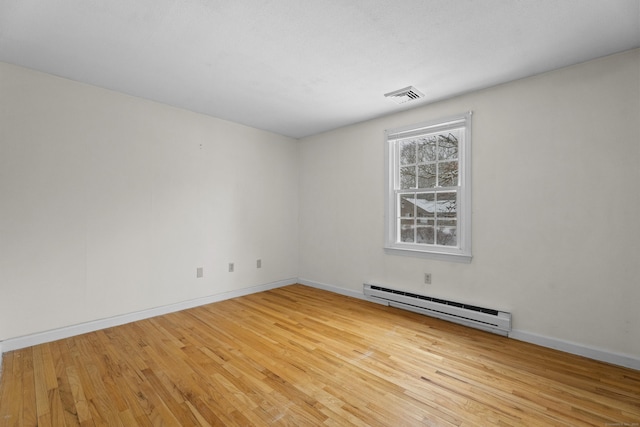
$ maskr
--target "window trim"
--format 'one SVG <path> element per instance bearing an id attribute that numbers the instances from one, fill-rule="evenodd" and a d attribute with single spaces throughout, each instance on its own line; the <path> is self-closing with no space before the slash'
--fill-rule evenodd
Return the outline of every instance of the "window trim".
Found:
<path id="1" fill-rule="evenodd" d="M 384 249 L 387 254 L 417 257 L 456 262 L 470 263 L 472 258 L 471 247 L 471 123 L 472 111 L 466 113 L 435 120 L 385 130 L 384 136 L 385 168 L 385 242 Z M 441 246 L 428 246 L 412 243 L 402 243 L 397 240 L 397 203 L 395 183 L 395 172 L 397 151 L 394 142 L 414 136 L 443 131 L 464 127 L 464 140 L 458 153 L 459 161 L 460 184 L 458 191 L 459 210 L 458 215 L 458 235 L 459 243 L 458 247 L 452 248 Z"/>

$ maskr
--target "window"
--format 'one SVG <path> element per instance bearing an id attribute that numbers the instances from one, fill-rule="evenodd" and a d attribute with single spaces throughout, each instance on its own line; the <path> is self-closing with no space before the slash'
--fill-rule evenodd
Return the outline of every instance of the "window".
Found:
<path id="1" fill-rule="evenodd" d="M 471 262 L 471 194 L 470 177 L 471 112 L 465 114 L 437 121 L 388 130 L 385 132 L 387 185 L 386 204 L 386 228 L 385 251 L 392 253 L 414 255 L 443 260 L 463 262 Z"/>

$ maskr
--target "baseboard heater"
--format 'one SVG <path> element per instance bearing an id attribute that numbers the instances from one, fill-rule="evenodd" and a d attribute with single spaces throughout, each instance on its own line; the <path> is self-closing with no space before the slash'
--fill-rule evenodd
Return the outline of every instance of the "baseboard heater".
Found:
<path id="1" fill-rule="evenodd" d="M 431 297 L 372 284 L 364 284 L 364 294 L 372 300 L 386 305 L 419 313 L 483 330 L 501 335 L 508 336 L 511 329 L 511 317 L 510 313 Z"/>

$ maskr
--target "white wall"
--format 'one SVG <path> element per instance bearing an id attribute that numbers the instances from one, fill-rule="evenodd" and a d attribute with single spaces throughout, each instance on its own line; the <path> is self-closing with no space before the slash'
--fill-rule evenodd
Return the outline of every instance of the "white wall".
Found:
<path id="1" fill-rule="evenodd" d="M 293 139 L 13 66 L 0 62 L 0 341 L 48 330 L 296 277 L 298 204 L 297 142 Z M 196 267 L 204 267 L 204 278 L 196 279 Z M 227 273 L 227 263 L 235 262 L 236 273 Z M 263 261 L 262 270 L 254 267 L 257 258 Z"/>
<path id="2" fill-rule="evenodd" d="M 300 279 L 360 293 L 363 281 L 378 283 L 435 296 L 512 311 L 515 330 L 640 359 L 640 106 L 640 49 L 507 84 L 304 139 L 300 147 Z M 383 130 L 469 111 L 473 110 L 473 261 L 467 265 L 384 254 L 383 215 L 384 205 Z M 432 286 L 422 284 L 425 271 L 433 274 Z"/>
<path id="3" fill-rule="evenodd" d="M 0 63 L 0 342 L 7 339 L 297 277 L 311 283 L 327 284 L 358 294 L 364 281 L 371 281 L 513 312 L 515 330 L 640 359 L 640 285 L 640 190 L 640 49 L 310 137 L 299 142 L 255 129 Z M 473 263 L 460 264 L 389 255 L 383 253 L 383 130 L 464 112 L 473 109 Z M 433 285 L 422 285 L 423 272 L 433 273 Z M 204 266 L 205 278 L 195 279 L 195 269 Z M 227 273 L 227 262 L 236 262 L 236 273 Z M 263 258 L 263 269 L 255 269 L 255 259 Z"/>

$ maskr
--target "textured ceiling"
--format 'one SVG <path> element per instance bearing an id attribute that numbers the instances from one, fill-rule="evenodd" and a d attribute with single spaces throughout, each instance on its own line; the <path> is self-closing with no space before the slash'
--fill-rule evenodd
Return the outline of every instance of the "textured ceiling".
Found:
<path id="1" fill-rule="evenodd" d="M 282 134 L 299 138 L 471 91 L 633 48 L 640 47 L 640 0 L 542 0 L 530 1 L 496 0 L 327 0 L 321 1 L 269 0 L 0 0 L 0 60 Z M 426 93 L 425 99 L 397 106 L 382 94 L 411 85 Z"/>

